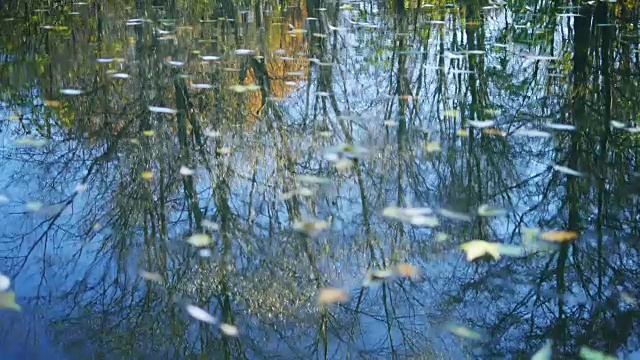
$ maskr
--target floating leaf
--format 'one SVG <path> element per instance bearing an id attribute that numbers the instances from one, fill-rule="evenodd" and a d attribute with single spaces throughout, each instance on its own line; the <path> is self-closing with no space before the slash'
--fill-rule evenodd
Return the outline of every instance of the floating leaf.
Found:
<path id="1" fill-rule="evenodd" d="M 470 126 L 478 128 L 487 128 L 492 126 L 495 125 L 495 121 L 491 120 L 479 121 L 471 120 L 467 120 L 467 124 Z"/>
<path id="2" fill-rule="evenodd" d="M 201 225 L 202 227 L 211 231 L 215 231 L 219 230 L 219 225 L 216 223 L 212 221 L 205 219 L 201 221 Z"/>
<path id="3" fill-rule="evenodd" d="M 26 210 L 32 212 L 36 212 L 42 209 L 44 205 L 42 202 L 36 201 L 30 201 L 25 204 L 25 206 Z"/>
<path id="4" fill-rule="evenodd" d="M 185 309 L 189 315 L 198 320 L 207 323 L 211 324 L 215 324 L 217 321 L 213 316 L 203 309 L 193 305 L 189 304 L 188 303 L 185 307 Z"/>
<path id="5" fill-rule="evenodd" d="M 11 291 L 7 291 L 3 292 L 0 292 L 0 309 L 4 308 L 16 311 L 21 311 L 21 306 L 17 304 L 15 300 L 16 296 L 15 292 Z"/>
<path id="6" fill-rule="evenodd" d="M 429 141 L 425 146 L 425 150 L 430 153 L 433 152 L 437 152 L 441 151 L 441 148 L 438 142 L 436 141 Z"/>
<path id="7" fill-rule="evenodd" d="M 449 331 L 458 336 L 466 339 L 475 340 L 479 340 L 483 337 L 477 332 L 469 329 L 462 326 L 456 325 L 449 325 L 448 328 Z"/>
<path id="8" fill-rule="evenodd" d="M 9 289 L 11 282 L 10 278 L 5 275 L 1 273 L 0 274 L 0 292 L 3 292 Z"/>
<path id="9" fill-rule="evenodd" d="M 75 96 L 84 94 L 84 90 L 76 89 L 61 89 L 60 92 L 61 94 L 69 96 Z"/>
<path id="10" fill-rule="evenodd" d="M 416 279 L 420 277 L 421 273 L 419 269 L 415 266 L 410 264 L 404 263 L 402 264 L 397 264 L 395 270 L 396 272 L 399 277 L 407 278 L 412 279 Z"/>
<path id="11" fill-rule="evenodd" d="M 153 281 L 161 284 L 163 283 L 163 279 L 161 275 L 159 273 L 155 272 L 149 272 L 144 270 L 140 270 L 139 272 L 140 276 L 146 280 L 151 281 Z"/>
<path id="12" fill-rule="evenodd" d="M 555 165 L 552 166 L 554 170 L 569 175 L 579 177 L 583 176 L 584 175 L 580 172 L 564 166 L 555 164 L 557 165 Z"/>
<path id="13" fill-rule="evenodd" d="M 479 216 L 490 217 L 502 216 L 506 214 L 506 211 L 503 209 L 497 208 L 486 204 L 482 204 L 478 209 L 478 214 Z"/>
<path id="14" fill-rule="evenodd" d="M 190 87 L 193 89 L 199 90 L 212 89 L 214 86 L 210 84 L 193 83 Z"/>
<path id="15" fill-rule="evenodd" d="M 206 234 L 196 234 L 189 236 L 186 241 L 190 244 L 197 247 L 203 247 L 207 246 L 212 243 L 212 240 L 210 236 Z"/>
<path id="16" fill-rule="evenodd" d="M 331 225 L 330 219 L 326 221 L 324 220 L 295 221 L 293 225 L 293 229 L 299 232 L 304 233 L 310 236 L 316 236 L 323 231 L 329 229 Z"/>
<path id="17" fill-rule="evenodd" d="M 552 352 L 553 342 L 552 340 L 548 340 L 543 347 L 538 350 L 532 357 L 531 360 L 551 360 L 552 356 Z"/>
<path id="18" fill-rule="evenodd" d="M 442 208 L 438 210 L 439 214 L 443 216 L 453 220 L 466 221 L 470 221 L 472 220 L 470 216 L 466 214 L 452 211 L 451 210 L 443 209 Z"/>
<path id="19" fill-rule="evenodd" d="M 343 289 L 339 288 L 331 287 L 320 288 L 318 294 L 318 298 L 317 300 L 319 305 L 328 305 L 336 303 L 344 303 L 349 301 L 349 295 L 347 291 Z"/>
<path id="20" fill-rule="evenodd" d="M 140 175 L 142 179 L 147 180 L 151 180 L 153 177 L 153 172 L 149 171 L 143 171 Z"/>
<path id="21" fill-rule="evenodd" d="M 301 182 L 312 184 L 330 184 L 331 180 L 327 178 L 320 177 L 308 175 L 300 175 L 296 176 L 296 181 Z"/>
<path id="22" fill-rule="evenodd" d="M 571 131 L 575 130 L 577 128 L 573 125 L 569 124 L 547 123 L 544 126 L 550 129 L 558 130 Z"/>
<path id="23" fill-rule="evenodd" d="M 63 104 L 59 101 L 55 100 L 44 100 L 44 105 L 48 107 L 55 108 L 60 108 L 62 105 Z"/>
<path id="24" fill-rule="evenodd" d="M 239 331 L 237 327 L 236 326 L 224 323 L 220 323 L 220 329 L 223 334 L 227 336 L 234 337 L 235 337 L 239 335 Z"/>
<path id="25" fill-rule="evenodd" d="M 467 242 L 460 245 L 461 249 L 466 252 L 466 257 L 467 261 L 472 261 L 483 256 L 488 255 L 492 256 L 496 260 L 500 259 L 500 250 L 501 244 L 492 242 L 488 242 L 483 240 L 474 240 Z"/>
<path id="26" fill-rule="evenodd" d="M 368 287 L 386 281 L 393 279 L 396 272 L 390 269 L 386 269 L 382 270 L 378 269 L 379 270 L 370 270 L 366 273 L 365 278 L 362 285 L 364 287 Z"/>
<path id="27" fill-rule="evenodd" d="M 149 106 L 148 108 L 151 112 L 167 114 L 173 115 L 177 113 L 177 110 L 169 108 L 163 107 Z"/>
<path id="28" fill-rule="evenodd" d="M 179 173 L 184 176 L 190 176 L 195 175 L 196 171 L 185 166 L 181 166 L 179 170 Z"/>
<path id="29" fill-rule="evenodd" d="M 255 50 L 247 49 L 238 49 L 234 51 L 235 54 L 239 56 L 247 56 L 255 54 Z"/>
<path id="30" fill-rule="evenodd" d="M 584 346 L 583 345 L 580 349 L 579 355 L 582 359 L 587 360 L 618 360 L 617 357 L 609 355 L 603 352 Z"/>
<path id="31" fill-rule="evenodd" d="M 578 237 L 578 233 L 574 231 L 558 230 L 560 231 L 552 231 L 544 232 L 539 235 L 542 240 L 553 242 L 562 242 L 574 240 Z"/>
<path id="32" fill-rule="evenodd" d="M 235 85 L 229 86 L 229 89 L 235 92 L 239 93 L 243 93 L 248 91 L 252 91 L 259 90 L 261 87 L 258 85 L 254 84 L 244 85 L 240 85 L 239 84 Z"/>
<path id="33" fill-rule="evenodd" d="M 145 130 L 144 132 L 143 130 L 143 135 L 149 137 L 156 135 L 154 134 L 156 133 L 152 130 Z"/>

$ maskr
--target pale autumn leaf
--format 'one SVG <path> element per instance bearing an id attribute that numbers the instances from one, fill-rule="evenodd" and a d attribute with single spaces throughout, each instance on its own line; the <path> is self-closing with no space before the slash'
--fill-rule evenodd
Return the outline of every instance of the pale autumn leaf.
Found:
<path id="1" fill-rule="evenodd" d="M 220 329 L 223 334 L 227 336 L 234 337 L 238 336 L 239 334 L 239 330 L 236 326 L 229 324 L 225 323 L 221 323 L 220 325 Z"/>
<path id="2" fill-rule="evenodd" d="M 396 272 L 399 276 L 404 278 L 415 279 L 419 278 L 421 274 L 419 268 L 413 265 L 405 263 L 401 263 L 403 264 L 398 264 L 396 267 Z"/>
<path id="3" fill-rule="evenodd" d="M 500 259 L 500 248 L 501 244 L 497 243 L 489 242 L 482 240 L 474 240 L 467 242 L 460 245 L 461 249 L 466 252 L 466 260 L 471 261 L 486 255 L 490 255 L 496 260 Z"/>
<path id="4" fill-rule="evenodd" d="M 574 231 L 559 230 L 557 231 L 550 231 L 544 232 L 539 235 L 542 240 L 553 242 L 562 242 L 574 240 L 578 237 L 578 233 Z"/>
<path id="5" fill-rule="evenodd" d="M 11 281 L 9 277 L 1 273 L 0 274 L 0 292 L 2 292 L 8 290 L 11 284 Z"/>
<path id="6" fill-rule="evenodd" d="M 4 308 L 16 311 L 21 311 L 21 306 L 17 304 L 15 300 L 16 296 L 15 292 L 11 291 L 8 291 L 4 292 L 0 292 L 0 309 Z"/>
<path id="7" fill-rule="evenodd" d="M 319 305 L 327 305 L 337 303 L 346 303 L 349 299 L 349 295 L 347 291 L 343 289 L 334 287 L 325 287 L 320 289 L 319 288 L 318 297 L 317 301 Z"/>
<path id="8" fill-rule="evenodd" d="M 550 360 L 552 356 L 552 350 L 553 342 L 552 340 L 548 340 L 543 347 L 538 350 L 532 357 L 531 360 Z"/>
<path id="9" fill-rule="evenodd" d="M 196 234 L 189 236 L 186 241 L 190 244 L 197 247 L 204 247 L 208 245 L 212 242 L 212 240 L 210 236 L 206 234 Z"/>
<path id="10" fill-rule="evenodd" d="M 217 321 L 213 316 L 203 309 L 193 305 L 189 304 L 185 305 L 185 309 L 189 315 L 198 320 L 207 323 L 211 324 L 215 324 Z"/>

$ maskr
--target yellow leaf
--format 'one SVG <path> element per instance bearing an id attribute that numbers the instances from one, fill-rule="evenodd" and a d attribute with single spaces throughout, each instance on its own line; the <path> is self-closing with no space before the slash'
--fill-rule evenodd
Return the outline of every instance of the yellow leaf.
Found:
<path id="1" fill-rule="evenodd" d="M 426 151 L 430 153 L 433 152 L 437 152 L 441 151 L 441 148 L 437 141 L 430 141 L 432 142 L 428 142 L 425 146 Z"/>
<path id="2" fill-rule="evenodd" d="M 153 177 L 153 173 L 150 171 L 144 171 L 141 173 L 141 177 L 145 180 L 151 180 Z"/>
<path id="3" fill-rule="evenodd" d="M 477 258 L 487 255 L 491 255 L 496 260 L 500 259 L 500 250 L 501 244 L 497 243 L 489 242 L 482 240 L 473 240 L 460 245 L 460 248 L 466 252 L 466 257 L 468 261 L 472 261 Z"/>
<path id="4" fill-rule="evenodd" d="M 58 108 L 62 106 L 61 102 L 56 100 L 44 100 L 44 105 L 48 107 L 54 108 Z"/>
<path id="5" fill-rule="evenodd" d="M 17 311 L 21 311 L 21 306 L 16 303 L 15 300 L 16 297 L 15 292 L 11 291 L 6 291 L 8 292 L 0 292 L 0 308 L 4 308 L 13 310 Z"/>
<path id="6" fill-rule="evenodd" d="M 558 230 L 560 231 L 552 231 L 544 232 L 540 234 L 540 238 L 547 241 L 556 242 L 562 242 L 574 240 L 578 237 L 578 233 L 574 231 Z"/>

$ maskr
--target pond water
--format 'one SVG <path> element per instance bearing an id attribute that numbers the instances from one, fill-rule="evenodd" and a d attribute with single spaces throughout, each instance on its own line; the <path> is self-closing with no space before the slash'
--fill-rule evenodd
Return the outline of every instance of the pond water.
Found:
<path id="1" fill-rule="evenodd" d="M 0 358 L 9 359 L 461 359 L 640 358 L 640 133 L 638 93 L 640 89 L 640 6 L 628 0 L 589 2 L 526 0 L 391 1 L 335 2 L 320 0 L 257 1 L 171 0 L 90 0 L 86 2 L 5 0 L 0 3 L 0 234 Z"/>

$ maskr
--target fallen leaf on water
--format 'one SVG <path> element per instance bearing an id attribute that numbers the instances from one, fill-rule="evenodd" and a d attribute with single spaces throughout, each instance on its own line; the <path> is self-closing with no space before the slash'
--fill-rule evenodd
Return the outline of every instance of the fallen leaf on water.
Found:
<path id="1" fill-rule="evenodd" d="M 480 334 L 477 332 L 469 329 L 462 326 L 454 325 L 448 325 L 448 330 L 454 334 L 460 337 L 472 340 L 478 340 L 482 338 Z"/>
<path id="2" fill-rule="evenodd" d="M 207 246 L 211 244 L 212 240 L 210 236 L 206 234 L 196 234 L 189 236 L 186 241 L 190 244 L 197 247 L 203 247 Z"/>
<path id="3" fill-rule="evenodd" d="M 36 212 L 42 209 L 44 205 L 44 204 L 38 201 L 30 201 L 25 204 L 25 207 L 27 211 Z"/>
<path id="4" fill-rule="evenodd" d="M 189 315 L 198 320 L 207 323 L 211 324 L 215 324 L 217 321 L 213 316 L 206 311 L 201 308 L 198 307 L 190 304 L 186 304 L 185 309 Z"/>
<path id="5" fill-rule="evenodd" d="M 54 108 L 58 108 L 62 106 L 61 102 L 56 100 L 44 100 L 44 105 L 48 107 Z"/>
<path id="6" fill-rule="evenodd" d="M 544 232 L 539 235 L 541 239 L 548 241 L 555 242 L 562 242 L 574 240 L 578 237 L 578 233 L 574 231 L 560 230 L 556 231 L 550 231 Z"/>
<path id="7" fill-rule="evenodd" d="M 405 263 L 401 264 L 396 265 L 396 272 L 399 276 L 404 278 L 415 279 L 419 278 L 421 274 L 419 268 L 413 265 Z"/>
<path id="8" fill-rule="evenodd" d="M 318 297 L 317 301 L 319 305 L 327 305 L 337 303 L 346 303 L 349 299 L 349 295 L 347 291 L 343 289 L 334 287 L 325 287 L 320 289 L 319 288 Z"/>
<path id="9" fill-rule="evenodd" d="M 472 220 L 470 216 L 466 214 L 453 211 L 441 208 L 438 211 L 441 215 L 450 219 L 455 220 L 466 221 L 470 221 Z"/>
<path id="10" fill-rule="evenodd" d="M 582 173 L 565 166 L 559 165 L 558 166 L 557 164 L 552 166 L 554 170 L 558 171 L 565 174 L 580 177 L 584 175 Z"/>
<path id="11" fill-rule="evenodd" d="M 219 225 L 216 223 L 210 220 L 205 219 L 201 221 L 201 225 L 202 227 L 211 231 L 215 231 L 219 230 Z"/>
<path id="12" fill-rule="evenodd" d="M 552 355 L 552 350 L 553 342 L 552 340 L 548 340 L 543 347 L 538 350 L 532 357 L 531 360 L 550 360 Z"/>
<path id="13" fill-rule="evenodd" d="M 227 336 L 235 337 L 239 335 L 239 331 L 237 327 L 236 326 L 224 323 L 220 323 L 220 329 L 223 334 Z"/>
<path id="14" fill-rule="evenodd" d="M 460 247 L 462 250 L 466 252 L 466 259 L 469 261 L 482 257 L 488 254 L 492 256 L 496 260 L 500 259 L 500 248 L 501 244 L 492 242 L 488 242 L 483 240 L 471 240 L 471 241 L 461 244 Z"/>
<path id="15" fill-rule="evenodd" d="M 506 211 L 503 209 L 494 207 L 487 204 L 482 204 L 478 209 L 478 215 L 481 216 L 487 217 L 502 216 L 506 214 Z"/>
<path id="16" fill-rule="evenodd" d="M 437 152 L 441 151 L 441 148 L 438 142 L 436 141 L 430 141 L 432 142 L 428 142 L 425 146 L 425 150 L 430 153 L 433 152 Z"/>
<path id="17" fill-rule="evenodd" d="M 583 345 L 580 349 L 579 355 L 582 359 L 587 360 L 618 360 L 618 358 L 588 347 L 584 346 Z"/>
<path id="18" fill-rule="evenodd" d="M 140 276 L 146 280 L 153 281 L 159 283 L 163 283 L 163 279 L 161 275 L 159 273 L 153 272 L 149 272 L 144 270 L 140 270 L 139 272 Z"/>
<path id="19" fill-rule="evenodd" d="M 177 113 L 177 110 L 169 108 L 163 107 L 150 106 L 148 107 L 149 111 L 157 113 L 168 114 L 172 115 Z"/>
<path id="20" fill-rule="evenodd" d="M 151 180 L 153 177 L 153 173 L 150 171 L 143 171 L 140 175 L 142 179 L 147 180 Z"/>
<path id="21" fill-rule="evenodd" d="M 0 309 L 4 308 L 17 311 L 21 311 L 21 306 L 16 303 L 15 299 L 16 297 L 15 292 L 11 291 L 8 291 L 4 292 L 0 292 Z"/>
<path id="22" fill-rule="evenodd" d="M 491 120 L 480 121 L 472 120 L 468 120 L 467 123 L 470 126 L 478 128 L 487 128 L 493 126 L 495 123 L 495 121 Z"/>
<path id="23" fill-rule="evenodd" d="M 0 274 L 0 292 L 3 292 L 9 289 L 11 282 L 10 278 L 5 275 L 1 273 Z"/>
<path id="24" fill-rule="evenodd" d="M 179 168 L 179 173 L 184 176 L 190 176 L 195 175 L 195 170 L 189 168 L 185 166 L 181 166 L 180 170 Z"/>
<path id="25" fill-rule="evenodd" d="M 298 220 L 293 223 L 293 229 L 299 232 L 305 233 L 310 236 L 315 236 L 324 230 L 329 229 L 331 225 L 331 221 L 319 220 L 314 220 L 304 221 Z"/>
<path id="26" fill-rule="evenodd" d="M 61 94 L 69 96 L 73 96 L 80 95 L 84 93 L 84 91 L 79 89 L 61 89 L 60 92 Z"/>
<path id="27" fill-rule="evenodd" d="M 379 270 L 369 270 L 365 276 L 362 286 L 367 287 L 384 282 L 390 280 L 394 279 L 395 271 L 388 269 L 381 269 L 383 270 L 377 269 Z"/>

